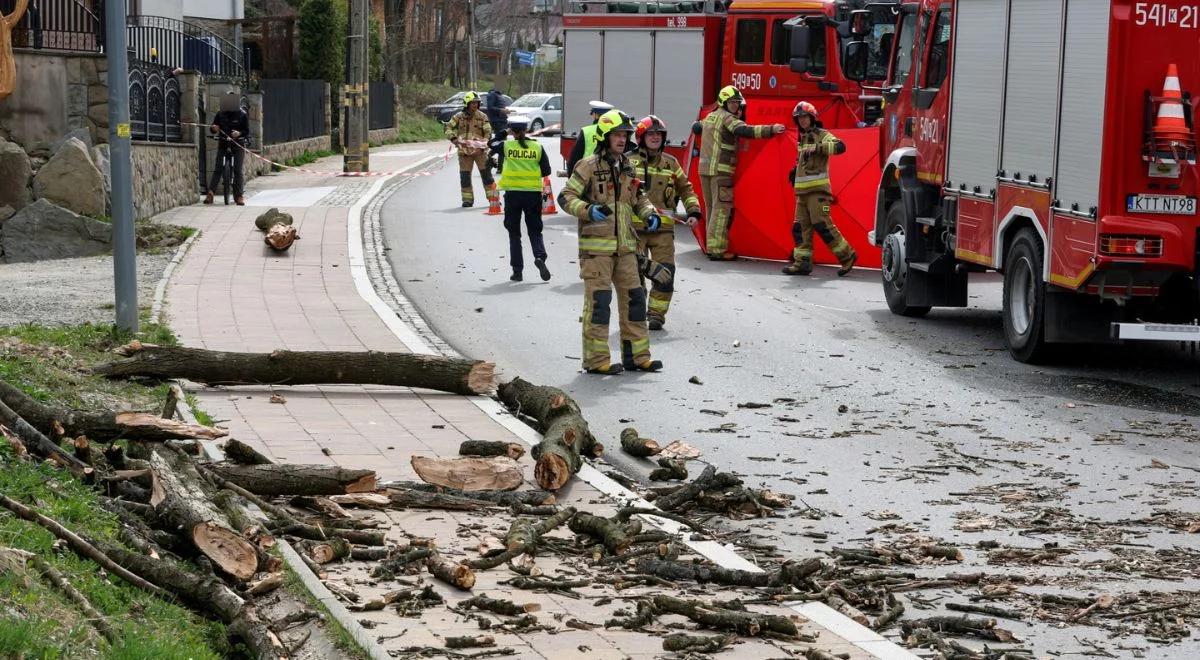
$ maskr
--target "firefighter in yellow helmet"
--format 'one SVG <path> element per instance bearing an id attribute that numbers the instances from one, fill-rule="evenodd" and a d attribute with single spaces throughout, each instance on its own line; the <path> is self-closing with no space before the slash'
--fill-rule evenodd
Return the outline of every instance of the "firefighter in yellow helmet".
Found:
<path id="1" fill-rule="evenodd" d="M 791 174 L 796 194 L 796 206 L 792 232 L 795 242 L 792 262 L 782 270 L 786 275 L 809 275 L 812 270 L 813 232 L 820 237 L 841 264 L 838 275 L 843 277 L 850 272 L 857 258 L 853 248 L 840 233 L 831 218 L 830 211 L 833 202 L 829 172 L 829 158 L 846 152 L 846 145 L 822 127 L 815 105 L 802 100 L 794 107 L 793 120 L 799 130 L 798 161 Z"/>
<path id="2" fill-rule="evenodd" d="M 583 368 L 591 374 L 618 374 L 625 370 L 658 371 L 663 367 L 661 361 L 651 359 L 647 326 L 647 294 L 639 275 L 635 222 L 639 216 L 649 231 L 658 231 L 662 219 L 640 186 L 635 173 L 624 151 L 634 128 L 629 117 L 615 109 L 601 116 L 597 123 L 599 142 L 595 154 L 585 158 L 577 164 L 559 197 L 563 209 L 578 219 L 580 274 L 585 283 L 583 318 Z M 614 287 L 616 292 L 623 360 L 613 365 L 608 341 L 610 313 Z"/>
<path id="3" fill-rule="evenodd" d="M 665 284 L 653 280 L 648 300 L 648 326 L 650 330 L 662 330 L 674 289 L 673 281 L 676 270 L 674 236 L 674 220 L 672 214 L 681 202 L 690 221 L 698 220 L 701 216 L 699 201 L 687 176 L 675 157 L 665 152 L 667 129 L 665 122 L 656 116 L 650 115 L 638 122 L 635 132 L 639 148 L 628 157 L 652 203 L 660 213 L 663 222 L 657 231 L 650 231 L 640 218 L 635 218 L 635 226 L 638 231 L 639 251 L 654 262 L 661 264 L 669 271 L 671 281 Z"/>
<path id="4" fill-rule="evenodd" d="M 445 129 L 445 136 L 457 147 L 460 177 L 462 204 L 464 208 L 474 206 L 474 197 L 471 173 L 473 168 L 478 168 L 489 201 L 498 194 L 492 174 L 488 165 L 486 145 L 490 134 L 490 126 L 487 116 L 480 109 L 481 99 L 475 91 L 468 91 L 463 98 L 464 110 L 452 116 Z"/>
<path id="5" fill-rule="evenodd" d="M 698 169 L 707 213 L 706 251 L 710 260 L 732 260 L 737 256 L 728 250 L 728 235 L 733 211 L 733 176 L 736 166 L 738 138 L 766 138 L 783 133 L 785 128 L 782 124 L 764 125 L 749 125 L 738 117 L 745 100 L 739 90 L 730 84 L 719 91 L 716 109 L 693 126 L 693 131 L 701 136 L 701 149 Z"/>

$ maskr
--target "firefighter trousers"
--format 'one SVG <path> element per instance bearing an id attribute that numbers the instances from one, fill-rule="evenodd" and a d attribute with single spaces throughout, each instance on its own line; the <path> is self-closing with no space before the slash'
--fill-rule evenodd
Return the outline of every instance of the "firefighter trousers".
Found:
<path id="1" fill-rule="evenodd" d="M 635 253 L 599 256 L 580 255 L 580 275 L 584 282 L 583 337 L 583 369 L 604 369 L 610 365 L 609 326 L 614 289 L 616 297 L 623 355 L 631 357 L 636 362 L 641 363 L 649 360 L 650 356 L 646 309 L 646 291 L 642 286 Z"/>
<path id="2" fill-rule="evenodd" d="M 728 235 L 732 219 L 733 207 L 733 177 L 727 175 L 705 176 L 701 175 L 701 184 L 707 216 L 706 229 L 706 252 L 710 255 L 721 255 L 728 252 Z"/>
<path id="3" fill-rule="evenodd" d="M 648 296 L 648 319 L 653 320 L 664 321 L 673 295 L 673 281 L 676 270 L 674 232 L 668 229 L 656 232 L 639 233 L 639 251 L 647 256 L 653 261 L 663 265 L 672 273 L 672 284 L 664 286 L 656 282 L 651 282 L 651 289 Z"/>
<path id="4" fill-rule="evenodd" d="M 543 240 L 542 197 L 541 192 L 525 191 L 505 191 L 504 196 L 504 227 L 508 231 L 510 251 L 510 263 L 514 272 L 523 271 L 523 251 L 521 227 L 522 214 L 528 233 L 533 255 L 537 259 L 545 260 L 547 255 Z"/>
<path id="5" fill-rule="evenodd" d="M 487 162 L 487 153 L 482 150 L 476 150 L 468 155 L 460 151 L 458 158 L 462 199 L 464 203 L 474 203 L 474 198 L 472 180 L 472 168 L 477 168 L 485 188 L 485 193 L 490 199 L 493 194 L 497 194 L 493 177 Z"/>
<path id="6" fill-rule="evenodd" d="M 792 230 L 795 246 L 792 259 L 794 263 L 802 267 L 811 268 L 812 262 L 813 236 L 814 232 L 818 235 L 838 260 L 841 265 L 845 266 L 852 262 L 856 252 L 841 234 L 832 220 L 830 211 L 833 199 L 831 194 L 824 192 L 797 194 L 794 221 Z"/>

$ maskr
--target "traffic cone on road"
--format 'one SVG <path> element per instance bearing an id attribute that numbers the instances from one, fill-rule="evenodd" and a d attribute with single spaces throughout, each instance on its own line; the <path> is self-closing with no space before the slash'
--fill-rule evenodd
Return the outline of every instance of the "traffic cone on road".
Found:
<path id="1" fill-rule="evenodd" d="M 542 215 L 552 215 L 557 214 L 552 187 L 549 176 L 543 178 L 543 204 Z"/>
<path id="2" fill-rule="evenodd" d="M 500 204 L 499 193 L 495 183 L 494 183 L 486 188 L 486 192 L 489 203 L 489 205 L 485 215 L 502 215 L 501 202 Z"/>
<path id="3" fill-rule="evenodd" d="M 1179 147 L 1194 148 L 1194 139 L 1186 121 L 1177 66 L 1173 62 L 1169 66 L 1159 107 L 1153 130 L 1154 137 L 1158 148 L 1168 150 Z"/>

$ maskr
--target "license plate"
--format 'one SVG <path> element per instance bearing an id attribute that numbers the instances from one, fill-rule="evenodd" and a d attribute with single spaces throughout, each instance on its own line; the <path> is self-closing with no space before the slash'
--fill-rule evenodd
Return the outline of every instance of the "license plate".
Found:
<path id="1" fill-rule="evenodd" d="M 1141 213 L 1187 215 L 1196 215 L 1197 201 L 1195 197 L 1168 195 L 1138 194 L 1127 196 L 1127 211 Z"/>

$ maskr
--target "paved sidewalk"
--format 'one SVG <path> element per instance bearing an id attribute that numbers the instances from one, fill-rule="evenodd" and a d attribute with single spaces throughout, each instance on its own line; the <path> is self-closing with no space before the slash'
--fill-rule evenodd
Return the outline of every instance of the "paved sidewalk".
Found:
<path id="1" fill-rule="evenodd" d="M 248 207 L 194 205 L 161 214 L 159 220 L 198 228 L 203 231 L 173 275 L 167 291 L 166 319 L 185 345 L 221 350 L 268 351 L 275 349 L 411 351 L 360 294 L 352 275 L 347 223 L 354 217 L 350 209 L 376 182 L 372 179 L 342 178 L 289 172 L 254 180 L 247 190 Z M 414 455 L 452 456 L 465 438 L 521 442 L 516 435 L 467 397 L 405 388 L 370 386 L 262 387 L 198 388 L 199 406 L 237 437 L 279 461 L 332 464 L 375 469 L 382 480 L 415 480 L 409 461 Z M 560 628 L 569 619 L 601 625 L 594 629 L 564 629 L 555 634 L 533 632 L 495 633 L 498 645 L 514 649 L 518 658 L 647 658 L 662 655 L 661 637 L 602 627 L 614 609 L 628 605 L 619 598 L 611 606 L 596 606 L 591 599 L 515 591 L 496 583 L 513 575 L 502 568 L 479 572 L 475 593 L 541 604 L 540 620 Z M 474 623 L 442 608 L 419 618 L 401 618 L 392 610 L 355 614 L 381 637 L 397 636 L 383 643 L 390 650 L 414 646 L 442 647 L 444 636 L 478 633 Z M 421 510 L 382 513 L 412 535 L 436 537 L 448 556 L 463 552 L 446 546 L 459 536 L 472 555 L 475 537 L 496 531 L 497 520 L 468 514 Z M 264 245 L 252 220 L 269 205 L 294 215 L 300 238 L 287 254 L 277 255 Z M 371 152 L 376 169 L 399 169 L 445 153 L 444 143 L 389 147 Z M 559 493 L 558 502 L 598 513 L 611 513 L 613 505 L 591 486 L 577 479 Z M 330 568 L 331 577 L 367 596 L 397 588 L 367 579 L 363 565 Z M 818 648 L 860 659 L 873 656 L 830 631 L 804 621 L 802 631 L 819 634 Z M 777 643 L 755 639 L 742 641 L 732 653 L 748 658 L 785 656 Z M 538 565 L 549 575 L 573 560 L 539 556 Z M 327 158 L 307 168 L 339 171 L 340 158 Z M 435 584 L 449 603 L 464 598 Z M 270 403 L 272 393 L 282 394 L 286 403 Z M 448 169 L 438 169 L 435 176 L 457 176 Z M 532 462 L 522 461 L 532 483 Z"/>

